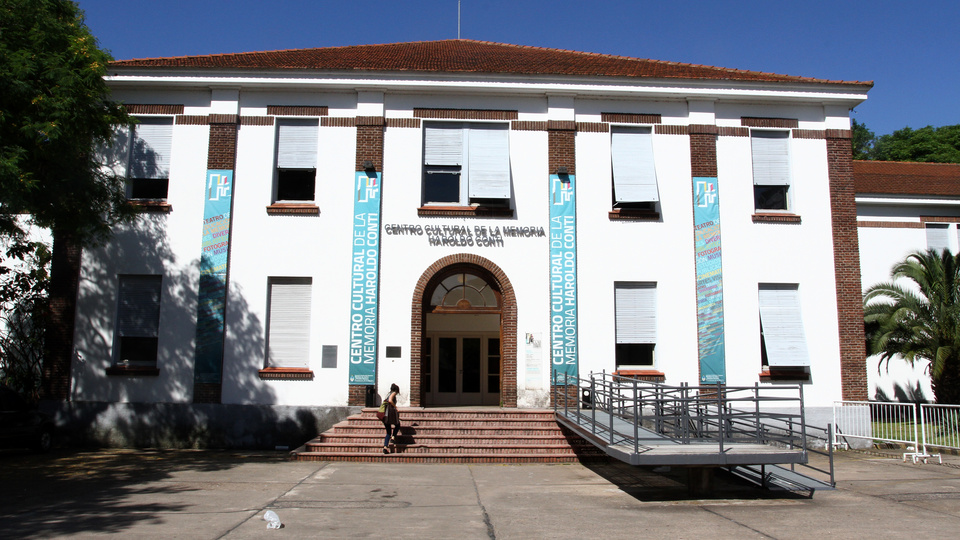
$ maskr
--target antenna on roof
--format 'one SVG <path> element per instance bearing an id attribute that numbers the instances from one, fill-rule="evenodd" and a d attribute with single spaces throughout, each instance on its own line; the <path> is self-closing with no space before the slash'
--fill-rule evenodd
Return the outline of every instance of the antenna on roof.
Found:
<path id="1" fill-rule="evenodd" d="M 460 29 L 461 9 L 461 2 L 462 1 L 458 0 L 458 23 L 457 28 L 458 32 L 457 37 L 458 41 L 460 38 Z"/>

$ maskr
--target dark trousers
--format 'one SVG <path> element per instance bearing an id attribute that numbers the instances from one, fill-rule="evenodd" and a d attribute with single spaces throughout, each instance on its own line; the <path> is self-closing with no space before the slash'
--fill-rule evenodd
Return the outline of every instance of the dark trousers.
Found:
<path id="1" fill-rule="evenodd" d="M 400 425 L 398 421 L 396 424 L 390 424 L 386 418 L 383 421 L 386 433 L 383 446 L 388 446 L 391 436 L 396 437 L 400 430 Z M 393 427 L 392 432 L 391 431 L 391 426 Z"/>

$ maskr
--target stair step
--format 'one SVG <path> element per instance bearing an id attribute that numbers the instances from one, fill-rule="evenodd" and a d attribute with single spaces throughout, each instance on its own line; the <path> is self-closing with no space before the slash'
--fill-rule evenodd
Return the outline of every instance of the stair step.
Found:
<path id="1" fill-rule="evenodd" d="M 460 409 L 399 409 L 403 425 L 392 454 L 382 454 L 383 424 L 375 415 L 376 409 L 366 408 L 359 414 L 345 419 L 292 453 L 296 460 L 358 461 L 388 460 L 397 462 L 436 463 L 556 463 L 606 459 L 604 452 L 578 436 L 561 427 L 556 421 L 553 412 L 548 410 Z"/>

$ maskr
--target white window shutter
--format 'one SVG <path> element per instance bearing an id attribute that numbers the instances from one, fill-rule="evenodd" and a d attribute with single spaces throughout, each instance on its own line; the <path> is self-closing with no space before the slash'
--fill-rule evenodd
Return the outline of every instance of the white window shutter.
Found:
<path id="1" fill-rule="evenodd" d="M 949 224 L 927 223 L 925 226 L 927 245 L 928 250 L 933 250 L 939 253 L 949 248 L 949 239 L 948 234 L 949 228 Z"/>
<path id="2" fill-rule="evenodd" d="M 130 166 L 128 173 L 129 178 L 158 179 L 164 179 L 169 178 L 170 159 L 172 144 L 172 118 L 141 118 L 140 123 L 133 126 L 133 133 Z"/>
<path id="3" fill-rule="evenodd" d="M 751 131 L 751 137 L 754 185 L 790 185 L 789 132 L 785 131 Z"/>
<path id="4" fill-rule="evenodd" d="M 808 350 L 806 344 L 801 315 L 797 285 L 761 285 L 759 289 L 759 300 L 760 316 L 769 367 L 794 367 L 810 365 Z"/>
<path id="5" fill-rule="evenodd" d="M 615 198 L 616 202 L 650 202 L 659 200 L 651 130 L 647 129 L 613 131 L 611 135 L 611 151 Z"/>
<path id="6" fill-rule="evenodd" d="M 312 287 L 312 280 L 308 278 L 271 278 L 269 296 L 268 365 L 272 367 L 286 367 L 307 368 L 309 363 L 309 352 Z"/>
<path id="7" fill-rule="evenodd" d="M 510 195 L 510 174 L 508 129 L 503 125 L 491 125 L 475 124 L 470 126 L 468 137 L 468 153 L 469 165 L 468 170 L 469 198 L 489 198 L 508 199 Z"/>
<path id="8" fill-rule="evenodd" d="M 121 337 L 158 337 L 158 332 L 161 288 L 161 276 L 121 276 L 119 282 L 118 332 Z"/>
<path id="9" fill-rule="evenodd" d="M 456 123 L 439 123 L 426 126 L 424 132 L 424 164 L 432 166 L 436 165 L 459 166 L 463 164 L 463 125 Z"/>
<path id="10" fill-rule="evenodd" d="M 616 344 L 657 344 L 657 306 L 656 285 L 652 283 L 616 283 L 615 288 L 616 334 Z"/>
<path id="11" fill-rule="evenodd" d="M 278 123 L 278 136 L 277 167 L 281 169 L 315 169 L 317 164 L 318 132 L 318 121 L 314 120 L 284 119 Z"/>

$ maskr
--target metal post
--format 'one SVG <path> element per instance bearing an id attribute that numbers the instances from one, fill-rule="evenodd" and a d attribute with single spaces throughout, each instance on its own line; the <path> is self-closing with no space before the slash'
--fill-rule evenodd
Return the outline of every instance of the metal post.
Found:
<path id="1" fill-rule="evenodd" d="M 591 372 L 590 376 L 591 396 L 593 401 L 591 409 L 591 427 L 593 434 L 596 434 L 596 419 L 597 399 L 595 379 L 595 374 Z"/>
<path id="2" fill-rule="evenodd" d="M 833 424 L 828 424 L 828 440 L 829 466 L 830 480 L 831 486 L 835 487 L 836 484 L 834 474 L 834 446 L 833 442 L 834 434 L 834 428 Z"/>
<path id="3" fill-rule="evenodd" d="M 762 430 L 760 416 L 760 408 L 759 387 L 759 383 L 755 382 L 754 392 L 755 396 L 755 410 L 756 440 L 757 444 L 762 444 L 762 440 L 761 431 Z"/>
<path id="4" fill-rule="evenodd" d="M 719 436 L 719 453 L 724 453 L 725 422 L 723 411 L 723 399 L 721 390 L 723 385 L 718 382 L 717 388 L 718 415 L 719 427 L 720 431 Z"/>
<path id="5" fill-rule="evenodd" d="M 614 443 L 614 403 L 613 405 L 614 380 L 611 375 L 610 381 L 609 400 L 609 405 L 608 409 L 610 419 L 609 424 L 609 434 L 610 444 L 613 445 Z M 606 376 L 603 377 L 606 379 Z"/>
<path id="6" fill-rule="evenodd" d="M 805 410 L 803 390 L 803 385 L 799 383 L 800 409 L 801 435 L 802 452 L 805 459 L 807 458 L 807 439 L 805 419 Z"/>
<path id="7" fill-rule="evenodd" d="M 633 393 L 634 417 L 633 422 L 634 426 L 634 452 L 635 454 L 639 452 L 639 445 L 638 441 L 639 437 L 639 413 L 638 390 L 638 383 L 636 379 L 633 380 Z"/>

